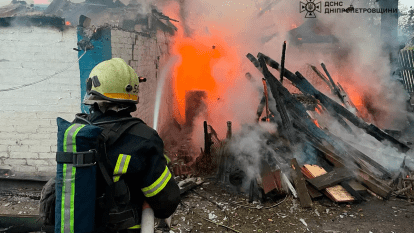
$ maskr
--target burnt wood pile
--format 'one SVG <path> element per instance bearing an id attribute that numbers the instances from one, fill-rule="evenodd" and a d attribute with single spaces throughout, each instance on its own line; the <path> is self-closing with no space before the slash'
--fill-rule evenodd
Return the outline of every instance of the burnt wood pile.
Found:
<path id="1" fill-rule="evenodd" d="M 268 133 L 263 137 L 264 146 L 261 152 L 259 171 L 254 177 L 248 175 L 239 158 L 249 157 L 242 153 L 234 154 L 230 148 L 233 139 L 229 121 L 227 136 L 225 140 L 220 140 L 212 127 L 205 122 L 205 148 L 197 162 L 197 170 L 208 169 L 216 171 L 218 181 L 232 187 L 235 191 L 249 193 L 249 201 L 259 200 L 264 201 L 269 198 L 273 199 L 290 193 L 299 199 L 302 207 L 307 208 L 312 206 L 312 199 L 325 195 L 335 202 L 358 202 L 365 201 L 364 194 L 369 193 L 381 199 L 387 199 L 392 195 L 414 200 L 414 174 L 403 162 L 399 174 L 392 173 L 376 161 L 356 148 L 348 142 L 335 135 L 325 128 L 319 128 L 309 110 L 311 108 L 326 112 L 339 123 L 343 130 L 349 134 L 354 134 L 353 129 L 359 128 L 380 142 L 390 145 L 403 154 L 410 150 L 408 146 L 375 125 L 366 122 L 358 116 L 357 110 L 345 91 L 340 84 L 334 82 L 325 64 L 321 64 L 326 76 L 313 65 L 312 70 L 327 84 L 336 100 L 331 98 L 319 91 L 299 72 L 293 73 L 284 67 L 285 49 L 283 49 L 281 65 L 270 57 L 260 52 L 256 57 L 251 54 L 246 56 L 263 75 L 265 88 L 267 84 L 271 92 L 266 97 L 272 95 L 276 101 L 277 113 L 269 114 L 267 100 L 264 120 L 277 125 L 277 133 Z M 299 153 L 306 154 L 306 150 L 312 150 L 317 156 L 317 164 L 299 164 L 295 157 Z M 290 82 L 302 93 L 293 95 L 281 82 Z M 275 69 L 280 72 L 280 79 L 275 78 L 268 67 Z"/>

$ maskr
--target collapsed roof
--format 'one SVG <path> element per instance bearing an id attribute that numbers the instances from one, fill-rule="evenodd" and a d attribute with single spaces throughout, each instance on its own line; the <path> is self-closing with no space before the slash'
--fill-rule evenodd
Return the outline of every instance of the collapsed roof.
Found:
<path id="1" fill-rule="evenodd" d="M 124 29 L 130 31 L 137 31 L 148 32 L 160 30 L 173 34 L 177 29 L 170 21 L 177 21 L 166 16 L 161 12 L 157 10 L 155 6 L 139 4 L 136 0 L 127 5 L 125 5 L 118 0 L 114 1 L 110 0 L 87 0 L 81 3 L 74 3 L 68 0 L 55 0 L 43 11 L 36 10 L 33 5 L 28 6 L 26 2 L 22 1 L 13 0 L 10 4 L 0 8 L 0 18 L 28 16 L 32 15 L 64 18 L 67 25 L 79 25 L 79 16 L 84 15 L 91 19 L 91 24 L 97 27 L 108 25 Z"/>
<path id="2" fill-rule="evenodd" d="M 338 42 L 338 39 L 332 34 L 331 30 L 328 25 L 323 24 L 320 20 L 316 19 L 309 19 L 300 26 L 289 31 L 290 41 L 295 45 L 306 43 L 333 43 Z"/>
<path id="3" fill-rule="evenodd" d="M 8 17 L 12 17 L 25 14 L 26 15 L 36 13 L 35 9 L 33 4 L 29 5 L 24 1 L 21 1 L 13 0 L 11 3 L 2 7 L 0 7 L 0 18 Z M 39 13 L 41 12 L 36 12 Z"/>

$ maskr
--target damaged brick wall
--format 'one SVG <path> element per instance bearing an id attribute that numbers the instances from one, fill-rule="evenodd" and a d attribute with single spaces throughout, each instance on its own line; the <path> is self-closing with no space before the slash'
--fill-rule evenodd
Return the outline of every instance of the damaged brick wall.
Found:
<path id="1" fill-rule="evenodd" d="M 13 87 L 37 81 L 55 73 L 75 63 L 72 67 L 44 82 L 12 91 L 0 92 L 0 100 L 2 104 L 0 108 L 0 169 L 10 169 L 17 173 L 26 173 L 44 175 L 53 175 L 56 170 L 55 154 L 56 150 L 56 118 L 61 117 L 69 121 L 73 120 L 75 114 L 81 112 L 81 89 L 79 63 L 77 63 L 78 53 L 72 49 L 77 47 L 77 33 L 75 28 L 66 29 L 62 32 L 51 28 L 29 27 L 10 27 L 1 29 L 0 38 L 0 65 L 1 89 Z M 140 84 L 140 102 L 137 106 L 137 111 L 132 115 L 140 118 L 152 127 L 154 110 L 155 95 L 160 69 L 167 60 L 168 54 L 169 37 L 162 32 L 149 36 L 142 34 L 115 29 L 111 29 L 111 51 L 112 57 L 120 57 L 133 67 L 140 76 L 147 78 L 147 82 Z"/>
<path id="2" fill-rule="evenodd" d="M 138 75 L 147 79 L 145 83 L 140 83 L 139 98 L 139 103 L 137 106 L 137 111 L 133 113 L 133 116 L 140 118 L 150 126 L 153 127 L 153 121 L 155 98 L 156 90 L 159 77 L 158 77 L 160 70 L 168 55 L 168 43 L 169 37 L 160 31 L 155 35 L 148 36 L 144 34 L 120 30 L 116 29 L 112 29 L 111 33 L 112 57 L 119 57 L 123 59 L 136 71 Z"/>
<path id="3" fill-rule="evenodd" d="M 0 64 L 1 90 L 30 83 L 43 79 L 73 64 L 72 67 L 46 81 L 19 89 L 0 93 L 1 106 L 0 110 L 0 169 L 11 169 L 17 173 L 28 173 L 49 174 L 55 172 L 56 130 L 56 117 L 60 116 L 68 120 L 73 120 L 74 114 L 80 111 L 79 102 L 80 98 L 79 67 L 77 61 L 78 53 L 72 49 L 77 45 L 76 29 L 67 29 L 63 32 L 55 29 L 43 27 L 9 27 L 1 29 L 0 38 Z"/>

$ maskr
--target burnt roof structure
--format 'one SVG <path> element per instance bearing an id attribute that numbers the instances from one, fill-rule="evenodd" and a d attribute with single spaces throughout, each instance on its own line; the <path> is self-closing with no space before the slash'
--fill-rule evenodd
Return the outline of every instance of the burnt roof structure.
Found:
<path id="1" fill-rule="evenodd" d="M 62 27 L 61 26 L 63 20 L 63 25 L 71 25 L 75 26 L 79 24 L 79 19 L 81 15 L 86 16 L 91 19 L 91 24 L 96 27 L 109 26 L 115 27 L 130 31 L 134 31 L 150 33 L 159 30 L 172 34 L 178 29 L 169 21 L 177 21 L 170 18 L 159 11 L 153 6 L 144 6 L 136 1 L 133 1 L 127 6 L 118 0 L 114 2 L 111 0 L 89 0 L 79 3 L 74 3 L 68 0 L 55 0 L 43 11 L 38 11 L 34 10 L 33 6 L 28 6 L 26 2 L 13 0 L 9 5 L 0 8 L 0 27 L 12 26 L 11 22 L 18 21 L 18 25 L 33 26 L 42 26 L 46 25 Z"/>
<path id="2" fill-rule="evenodd" d="M 32 13 L 35 12 L 34 7 L 34 5 L 30 5 L 28 4 L 24 1 L 19 1 L 13 0 L 11 3 L 2 7 L 0 7 L 0 16 L 1 18 L 8 17 L 12 17 L 17 15 L 26 14 Z"/>
<path id="3" fill-rule="evenodd" d="M 293 29 L 289 31 L 290 41 L 293 45 L 298 45 L 306 43 L 335 43 L 339 41 L 334 35 L 333 36 L 329 27 L 325 25 L 317 19 L 309 19 L 298 27 Z"/>
<path id="4" fill-rule="evenodd" d="M 52 27 L 56 28 L 60 30 L 63 30 L 65 26 L 65 21 L 63 18 L 55 16 L 31 15 L 33 16 L 27 15 L 29 16 L 24 16 L 6 17 L 0 18 L 0 27 L 21 26 L 35 26 L 40 27 L 44 26 L 48 27 Z"/>

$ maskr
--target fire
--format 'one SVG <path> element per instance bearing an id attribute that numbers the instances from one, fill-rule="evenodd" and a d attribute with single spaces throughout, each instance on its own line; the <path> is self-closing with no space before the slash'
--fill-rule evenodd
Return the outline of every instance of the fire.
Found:
<path id="1" fill-rule="evenodd" d="M 291 29 L 294 29 L 298 27 L 296 24 L 292 24 L 291 27 Z"/>
<path id="2" fill-rule="evenodd" d="M 362 96 L 353 88 L 349 88 L 346 90 L 348 94 L 350 99 L 355 106 L 358 110 L 362 110 L 362 109 L 364 106 Z"/>
<path id="3" fill-rule="evenodd" d="M 66 21 L 65 24 L 66 26 L 70 26 L 72 24 L 68 21 Z"/>
<path id="4" fill-rule="evenodd" d="M 317 120 L 316 119 L 312 119 L 313 123 L 319 128 L 321 128 Z"/>
<path id="5" fill-rule="evenodd" d="M 338 75 L 338 81 L 343 87 L 349 99 L 352 103 L 350 104 L 353 104 L 357 111 L 356 115 L 362 118 L 367 121 L 371 121 L 371 118 L 365 105 L 363 97 L 363 93 L 369 90 L 364 89 L 364 87 L 356 84 L 352 82 L 348 79 L 347 78 L 342 76 L 343 75 Z"/>
<path id="6" fill-rule="evenodd" d="M 199 35 L 195 33 L 190 37 L 185 37 L 180 28 L 174 38 L 174 44 L 172 49 L 173 53 L 181 57 L 181 61 L 174 67 L 173 74 L 174 79 L 173 84 L 176 103 L 174 116 L 181 125 L 185 122 L 185 96 L 187 91 L 194 90 L 201 90 L 206 92 L 207 96 L 207 105 L 212 105 L 220 98 L 221 94 L 228 87 L 235 76 L 234 70 L 238 65 L 236 50 L 229 46 L 226 42 L 220 35 L 224 34 L 215 27 L 210 29 L 210 35 Z M 217 67 L 221 67 L 219 72 L 214 72 Z M 227 63 L 223 69 L 222 62 Z"/>

